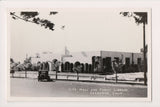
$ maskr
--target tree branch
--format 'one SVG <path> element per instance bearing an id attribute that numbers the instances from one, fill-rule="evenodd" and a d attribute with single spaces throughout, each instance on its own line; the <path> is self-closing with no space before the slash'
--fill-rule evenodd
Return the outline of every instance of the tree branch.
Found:
<path id="1" fill-rule="evenodd" d="M 15 18 L 23 20 L 27 22 L 35 23 L 36 24 L 41 24 L 39 25 L 46 27 L 44 28 L 48 28 L 53 31 L 54 29 L 53 28 L 55 24 L 50 21 L 46 19 L 40 19 L 39 17 L 35 18 L 37 17 L 34 17 L 38 15 L 32 15 L 32 17 L 29 13 L 31 12 L 26 12 L 22 14 L 22 13 L 20 14 L 24 17 L 21 17 L 15 14 L 15 12 L 10 12 L 10 16 L 11 15 L 13 19 L 17 19 Z M 56 14 L 55 12 L 54 14 Z"/>

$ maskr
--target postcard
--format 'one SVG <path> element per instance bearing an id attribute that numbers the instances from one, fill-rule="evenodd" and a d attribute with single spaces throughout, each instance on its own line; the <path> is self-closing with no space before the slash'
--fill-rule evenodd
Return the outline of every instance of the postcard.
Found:
<path id="1" fill-rule="evenodd" d="M 8 62 L 8 69 L 7 73 L 8 87 L 7 86 L 8 94 L 8 100 L 11 101 L 151 101 L 151 32 L 151 9 L 145 8 L 77 8 L 8 8 L 7 13 L 7 22 Z"/>

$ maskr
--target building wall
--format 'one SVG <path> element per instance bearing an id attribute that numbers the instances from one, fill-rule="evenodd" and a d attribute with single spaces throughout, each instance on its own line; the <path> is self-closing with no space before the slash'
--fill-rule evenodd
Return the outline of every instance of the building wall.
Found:
<path id="1" fill-rule="evenodd" d="M 122 63 L 125 64 L 126 64 L 126 58 L 129 58 L 130 60 L 129 64 L 132 64 L 132 62 L 135 64 L 137 64 L 137 59 L 140 58 L 141 58 L 141 63 L 143 59 L 143 55 L 142 53 L 138 53 L 122 52 L 103 51 L 93 51 L 91 52 L 75 52 L 68 54 L 72 56 L 73 57 L 67 57 L 63 58 L 63 64 L 59 67 L 60 71 L 65 72 L 73 72 L 73 67 L 75 62 L 78 61 L 82 64 L 83 68 L 82 72 L 87 73 L 91 73 L 98 72 L 96 73 L 108 72 L 112 72 L 112 61 L 116 59 L 114 58 L 119 58 L 120 61 L 122 59 Z M 37 63 L 38 61 L 43 62 L 49 61 L 49 70 L 52 71 L 54 70 L 53 65 L 51 62 L 53 59 L 57 59 L 57 60 L 61 61 L 61 54 L 44 54 L 46 55 L 41 55 L 40 58 L 32 58 L 32 63 Z M 96 64 L 98 60 L 98 65 L 96 65 Z M 123 56 L 123 60 L 122 57 L 122 55 Z M 97 71 L 94 70 L 97 69 Z M 108 57 L 110 58 L 107 58 Z M 133 61 L 132 60 L 133 58 Z"/>
<path id="2" fill-rule="evenodd" d="M 81 62 L 79 63 L 83 63 L 86 64 L 84 63 L 92 64 L 92 57 L 95 56 L 100 56 L 100 51 L 94 51 L 86 52 L 82 51 L 84 52 L 77 52 L 69 53 L 73 56 L 72 57 L 68 57 L 64 58 L 64 62 L 68 62 L 75 63 L 77 61 Z"/>
<path id="3" fill-rule="evenodd" d="M 119 57 L 117 58 L 121 59 L 123 54 L 123 62 L 125 65 L 125 58 L 128 58 L 126 57 L 130 58 L 130 65 L 132 62 L 132 53 L 128 52 L 120 52 L 104 51 L 94 51 L 86 52 L 82 51 L 84 52 L 73 52 L 69 54 L 73 56 L 71 57 L 66 57 L 62 60 L 64 60 L 64 62 L 76 63 L 74 62 L 79 61 L 81 63 L 85 63 L 92 64 L 92 57 L 95 56 L 101 56 L 102 58 L 111 57 L 111 61 L 113 61 L 115 57 Z M 32 63 L 37 63 L 38 61 L 42 62 L 51 61 L 54 59 L 56 59 L 60 61 L 61 61 L 61 56 L 63 55 L 59 54 L 44 54 L 40 55 L 40 58 L 32 58 Z M 141 53 L 133 53 L 133 60 L 134 64 L 137 64 L 137 58 L 141 58 L 141 62 L 143 59 L 143 54 Z"/>
<path id="4" fill-rule="evenodd" d="M 137 59 L 140 58 L 141 58 L 141 62 L 143 59 L 143 54 L 141 53 L 137 53 L 123 52 L 119 52 L 105 51 L 101 51 L 101 56 L 102 58 L 111 57 L 111 61 L 113 61 L 115 57 L 119 57 L 117 58 L 122 59 L 123 64 L 125 64 L 125 60 L 126 58 L 130 58 L 130 64 L 132 64 L 132 57 L 133 55 L 133 60 L 134 64 L 137 64 Z"/>

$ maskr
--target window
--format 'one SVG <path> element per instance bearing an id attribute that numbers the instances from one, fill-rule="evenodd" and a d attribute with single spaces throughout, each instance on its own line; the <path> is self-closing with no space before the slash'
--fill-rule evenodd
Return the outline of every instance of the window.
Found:
<path id="1" fill-rule="evenodd" d="M 70 68 L 70 63 L 69 62 L 65 62 L 65 71 L 68 72 L 69 72 L 71 67 Z"/>
<path id="2" fill-rule="evenodd" d="M 103 59 L 103 68 L 104 72 L 111 72 L 112 68 L 112 64 L 111 57 L 105 57 L 107 58 Z"/>
<path id="3" fill-rule="evenodd" d="M 128 67 L 130 64 L 130 58 L 126 57 L 128 58 L 125 58 L 125 63 Z"/>
<path id="4" fill-rule="evenodd" d="M 137 64 L 140 65 L 141 65 L 141 58 L 137 58 Z"/>

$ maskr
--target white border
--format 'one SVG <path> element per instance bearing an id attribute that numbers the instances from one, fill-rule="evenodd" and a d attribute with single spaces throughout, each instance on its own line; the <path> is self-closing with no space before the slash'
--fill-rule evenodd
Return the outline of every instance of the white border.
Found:
<path id="1" fill-rule="evenodd" d="M 117 104 L 118 103 L 107 102 L 107 105 L 110 106 L 125 106 L 123 105 L 138 106 L 136 105 L 145 106 L 160 105 L 159 101 L 160 97 L 160 91 L 159 93 L 160 87 L 158 84 L 160 73 L 158 72 L 160 69 L 158 63 L 159 65 L 159 57 L 160 53 L 159 46 L 159 41 L 160 29 L 159 31 L 160 25 L 157 23 L 160 23 L 159 18 L 160 20 L 160 2 L 156 1 L 150 2 L 152 1 L 144 2 L 122 2 L 124 1 L 116 2 L 115 1 L 113 2 L 77 2 L 64 2 L 61 4 L 69 4 L 75 6 L 75 4 L 78 4 L 79 6 L 83 4 L 84 7 L 92 6 L 101 7 L 105 7 L 105 6 L 114 8 L 114 7 L 118 8 L 120 7 L 124 7 L 131 8 L 129 7 L 142 8 L 152 8 L 152 41 L 153 48 L 152 49 L 153 57 L 152 55 L 153 61 L 153 70 L 152 68 L 153 77 L 152 75 L 153 81 L 153 86 L 152 84 L 153 92 L 153 99 L 152 103 L 147 103 L 143 102 L 139 103 L 138 102 L 130 104 L 130 102 L 120 102 Z M 27 6 L 31 8 L 35 7 L 35 5 L 38 7 L 52 7 L 53 5 L 49 2 L 38 2 L 38 6 L 36 2 L 1 2 L 1 12 L 2 16 L 3 16 L 1 21 L 3 26 L 0 26 L 1 27 L 2 27 L 3 32 L 0 32 L 3 35 L 0 40 L 1 46 L 0 48 L 2 53 L 1 58 L 2 60 L 0 64 L 1 68 L 1 71 L 5 71 L 6 71 L 6 56 L 7 50 L 6 45 L 7 41 L 5 34 L 6 36 L 6 26 L 4 22 L 6 21 L 4 10 L 8 7 L 23 7 L 23 8 Z M 3 72 L 3 73 L 1 72 L 1 80 L 2 85 L 0 86 L 3 91 L 1 92 L 2 96 L 1 104 L 9 106 L 10 105 L 22 105 L 26 104 L 26 106 L 33 105 L 33 103 L 34 102 L 27 103 L 11 104 L 6 102 L 6 93 L 5 89 L 7 88 L 6 85 L 6 78 L 2 75 L 6 74 Z M 47 102 L 39 103 L 41 102 L 36 103 L 36 101 L 34 104 L 43 105 L 48 104 Z M 83 106 L 83 104 L 78 105 L 81 106 Z M 92 105 L 95 106 L 96 104 Z M 66 104 L 62 105 L 65 106 L 65 105 Z M 47 6 L 45 5 L 48 4 Z"/>
<path id="2" fill-rule="evenodd" d="M 124 11 L 135 11 L 148 12 L 148 29 L 147 34 L 149 39 L 148 44 L 148 76 L 147 96 L 146 98 L 141 98 L 129 97 L 125 97 L 119 98 L 121 97 L 116 97 L 110 98 L 112 97 L 100 98 L 96 98 L 86 97 L 82 98 L 76 97 L 16 97 L 10 96 L 10 74 L 11 73 L 7 72 L 7 82 L 8 88 L 7 86 L 8 93 L 7 91 L 8 101 L 151 101 L 151 9 L 137 8 L 102 8 L 105 9 L 116 9 Z M 10 32 L 10 23 L 8 19 L 7 22 L 7 40 L 7 53 L 8 57 L 7 58 L 8 62 L 7 67 L 8 65 L 8 69 L 7 69 L 9 72 L 10 64 Z M 35 10 L 31 8 L 13 8 L 7 8 L 7 13 L 9 13 L 9 11 L 26 10 Z M 69 5 L 69 7 L 64 8 L 63 6 L 62 9 L 71 8 L 76 9 L 80 9 L 82 8 L 73 7 Z M 42 8 L 36 8 L 39 10 L 42 10 Z M 89 8 L 84 8 L 87 9 L 91 9 Z M 97 9 L 100 7 L 96 7 Z M 10 16 L 8 15 L 6 16 L 8 16 L 7 18 Z M 45 10 L 46 8 L 43 8 Z M 51 9 L 49 8 L 47 8 L 47 9 Z M 60 6 L 62 5 L 57 5 Z M 67 4 L 66 6 L 68 6 Z M 93 8 L 92 6 L 91 8 Z M 53 9 L 55 9 L 54 7 Z"/>

